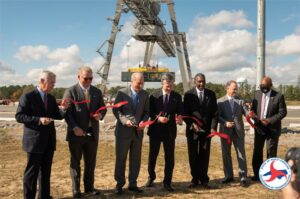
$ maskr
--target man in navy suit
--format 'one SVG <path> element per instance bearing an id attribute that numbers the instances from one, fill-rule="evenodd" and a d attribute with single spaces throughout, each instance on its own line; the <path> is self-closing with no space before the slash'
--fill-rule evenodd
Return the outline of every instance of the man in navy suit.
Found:
<path id="1" fill-rule="evenodd" d="M 165 167 L 164 172 L 165 174 L 163 182 L 164 184 L 164 188 L 168 191 L 174 191 L 171 185 L 172 178 L 174 166 L 174 161 L 175 139 L 177 134 L 176 115 L 177 117 L 177 123 L 182 125 L 183 104 L 181 95 L 174 91 L 172 89 L 174 81 L 174 77 L 170 74 L 166 74 L 161 77 L 162 88 L 153 93 L 150 97 L 150 114 L 151 120 L 155 119 L 159 113 L 163 113 L 157 119 L 155 123 L 149 127 L 148 133 L 150 142 L 149 156 L 148 163 L 148 172 L 149 174 L 148 181 L 146 184 L 147 187 L 151 187 L 156 177 L 155 168 L 157 157 L 159 153 L 161 143 L 163 143 L 165 159 Z"/>
<path id="2" fill-rule="evenodd" d="M 27 154 L 27 164 L 25 169 L 23 182 L 24 198 L 27 199 L 34 199 L 36 194 L 37 184 L 37 180 L 39 176 L 39 191 L 38 198 L 43 199 L 48 199 L 52 198 L 50 195 L 50 180 L 52 161 L 56 144 L 56 132 L 54 124 L 54 119 L 63 119 L 64 111 L 59 109 L 55 97 L 48 93 L 54 88 L 56 80 L 56 75 L 49 71 L 42 71 L 39 81 L 39 86 L 32 91 L 21 96 L 15 117 L 17 121 L 24 124 L 23 149 Z"/>

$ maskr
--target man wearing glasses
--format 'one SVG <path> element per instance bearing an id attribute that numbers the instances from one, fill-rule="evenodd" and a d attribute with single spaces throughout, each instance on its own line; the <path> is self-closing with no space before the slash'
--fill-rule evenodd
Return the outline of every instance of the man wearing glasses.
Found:
<path id="1" fill-rule="evenodd" d="M 84 192 L 93 195 L 97 195 L 101 192 L 94 187 L 94 173 L 96 162 L 96 158 L 99 136 L 99 120 L 103 119 L 106 113 L 106 109 L 97 113 L 95 113 L 98 108 L 105 106 L 101 91 L 97 88 L 91 85 L 93 77 L 93 73 L 91 67 L 84 66 L 79 69 L 78 78 L 78 83 L 66 90 L 64 97 L 70 104 L 66 116 L 66 121 L 68 125 L 67 134 L 67 139 L 71 156 L 70 165 L 70 170 L 72 182 L 73 198 L 81 198 L 82 194 L 80 190 L 80 176 L 81 172 L 80 163 L 83 154 L 84 164 L 84 174 L 83 178 L 84 184 Z M 86 102 L 84 103 L 71 103 L 72 100 L 79 102 Z"/>

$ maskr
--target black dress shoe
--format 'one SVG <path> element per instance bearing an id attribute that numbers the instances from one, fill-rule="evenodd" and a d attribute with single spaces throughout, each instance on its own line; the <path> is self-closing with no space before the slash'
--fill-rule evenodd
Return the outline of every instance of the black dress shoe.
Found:
<path id="1" fill-rule="evenodd" d="M 246 180 L 241 180 L 240 182 L 240 186 L 243 187 L 247 187 L 247 185 L 248 185 Z"/>
<path id="2" fill-rule="evenodd" d="M 233 178 L 226 178 L 221 181 L 222 184 L 226 184 L 234 181 Z"/>
<path id="3" fill-rule="evenodd" d="M 154 185 L 154 180 L 150 178 L 148 178 L 148 180 L 146 184 L 144 185 L 147 187 L 153 187 Z"/>
<path id="4" fill-rule="evenodd" d="M 128 187 L 128 190 L 138 193 L 142 193 L 143 191 L 143 190 L 139 188 L 137 186 L 135 187 Z"/>
<path id="5" fill-rule="evenodd" d="M 253 181 L 259 181 L 259 177 L 255 176 L 252 176 L 251 179 Z"/>
<path id="6" fill-rule="evenodd" d="M 73 198 L 82 198 L 82 196 L 81 192 L 74 192 L 73 194 Z"/>
<path id="7" fill-rule="evenodd" d="M 54 197 L 50 196 L 45 199 L 54 199 L 52 198 Z M 40 199 L 44 199 L 42 198 L 37 198 Z"/>
<path id="8" fill-rule="evenodd" d="M 195 188 L 200 184 L 193 182 L 191 182 L 188 187 L 191 188 Z"/>
<path id="9" fill-rule="evenodd" d="M 207 183 L 209 182 L 205 182 L 201 183 L 201 186 L 205 189 L 211 189 L 212 187 Z"/>
<path id="10" fill-rule="evenodd" d="M 171 185 L 172 184 L 164 184 L 164 189 L 165 189 L 170 192 L 173 192 L 174 190 Z"/>
<path id="11" fill-rule="evenodd" d="M 123 190 L 122 187 L 117 187 L 116 190 L 116 194 L 118 195 L 122 195 L 123 194 Z"/>
<path id="12" fill-rule="evenodd" d="M 89 190 L 85 191 L 86 194 L 97 195 L 101 194 L 100 193 L 100 190 L 94 188 L 94 189 Z"/>

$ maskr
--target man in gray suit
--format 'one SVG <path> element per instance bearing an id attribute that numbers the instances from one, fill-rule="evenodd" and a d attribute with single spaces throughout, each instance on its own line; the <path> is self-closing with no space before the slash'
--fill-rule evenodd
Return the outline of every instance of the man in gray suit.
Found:
<path id="1" fill-rule="evenodd" d="M 117 194 L 122 194 L 123 190 L 122 188 L 125 184 L 125 173 L 126 161 L 128 153 L 130 150 L 129 163 L 129 184 L 128 189 L 137 193 L 141 193 L 142 191 L 137 185 L 137 178 L 139 174 L 140 169 L 141 157 L 141 152 L 143 136 L 143 132 L 144 128 L 140 126 L 141 123 L 148 120 L 149 116 L 149 97 L 147 92 L 143 88 L 144 82 L 144 78 L 142 73 L 133 73 L 131 77 L 131 85 L 130 87 L 119 90 L 116 97 L 115 102 L 116 103 L 123 101 L 127 101 L 129 103 L 119 108 L 113 109 L 113 113 L 116 117 L 117 121 L 115 132 L 116 140 L 115 144 L 116 148 L 115 176 L 116 182 L 117 180 L 116 191 Z"/>
<path id="2" fill-rule="evenodd" d="M 96 114 L 96 110 L 105 105 L 101 91 L 97 88 L 91 85 L 93 77 L 93 73 L 91 67 L 84 66 L 79 69 L 78 78 L 79 82 L 65 91 L 64 97 L 70 104 L 70 105 L 65 118 L 68 125 L 67 134 L 67 139 L 71 156 L 70 165 L 70 170 L 72 181 L 73 198 L 81 198 L 82 196 L 80 189 L 80 177 L 81 173 L 80 162 L 83 154 L 84 162 L 84 187 L 85 193 L 96 195 L 99 195 L 99 190 L 95 189 L 94 184 L 94 173 L 96 162 L 96 158 L 99 136 L 99 120 L 102 120 L 106 113 L 106 109 Z M 86 103 L 79 103 L 81 104 L 71 103 L 71 99 L 77 101 L 81 101 L 86 100 Z"/>
<path id="3" fill-rule="evenodd" d="M 229 135 L 232 141 L 236 151 L 239 169 L 240 185 L 242 186 L 246 186 L 247 168 L 245 152 L 245 143 L 244 139 L 245 135 L 244 128 L 244 124 L 242 118 L 243 115 L 246 116 L 246 111 L 243 106 L 244 102 L 243 100 L 240 100 L 236 97 L 236 93 L 238 88 L 236 81 L 230 80 L 226 85 L 226 89 L 227 95 L 222 97 L 218 101 L 219 118 L 220 128 L 220 132 L 224 133 Z M 222 181 L 224 184 L 232 182 L 234 177 L 233 172 L 231 153 L 231 144 L 228 144 L 225 139 L 221 139 L 222 153 L 224 172 L 225 177 Z"/>

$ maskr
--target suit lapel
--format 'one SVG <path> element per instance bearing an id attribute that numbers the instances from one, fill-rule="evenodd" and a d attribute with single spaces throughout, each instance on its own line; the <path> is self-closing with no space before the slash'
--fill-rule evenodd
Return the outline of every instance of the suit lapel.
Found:
<path id="1" fill-rule="evenodd" d="M 35 97 L 38 103 L 38 104 L 43 111 L 46 112 L 44 103 L 39 92 L 37 88 L 36 87 L 34 94 L 35 92 Z"/>
<path id="2" fill-rule="evenodd" d="M 198 101 L 198 104 L 201 105 L 201 104 L 197 91 L 195 86 L 193 90 L 192 91 L 192 92 L 196 97 Z"/>
<path id="3" fill-rule="evenodd" d="M 269 98 L 269 102 L 267 108 L 267 112 L 266 116 L 268 117 L 269 114 L 270 116 L 269 112 L 270 114 L 271 107 L 272 107 L 275 94 L 273 90 L 271 90 L 270 97 Z"/>
<path id="4" fill-rule="evenodd" d="M 131 107 L 133 111 L 134 109 L 134 104 L 133 100 L 132 95 L 131 87 L 127 87 L 127 93 L 131 100 L 130 101 Z M 137 108 L 138 110 L 138 107 Z"/>
<path id="5" fill-rule="evenodd" d="M 85 97 L 82 89 L 79 84 L 79 82 L 76 87 L 77 99 L 73 99 L 79 101 L 85 100 Z M 86 103 L 82 104 L 83 108 L 84 106 L 87 111 L 88 109 L 87 104 Z"/>

